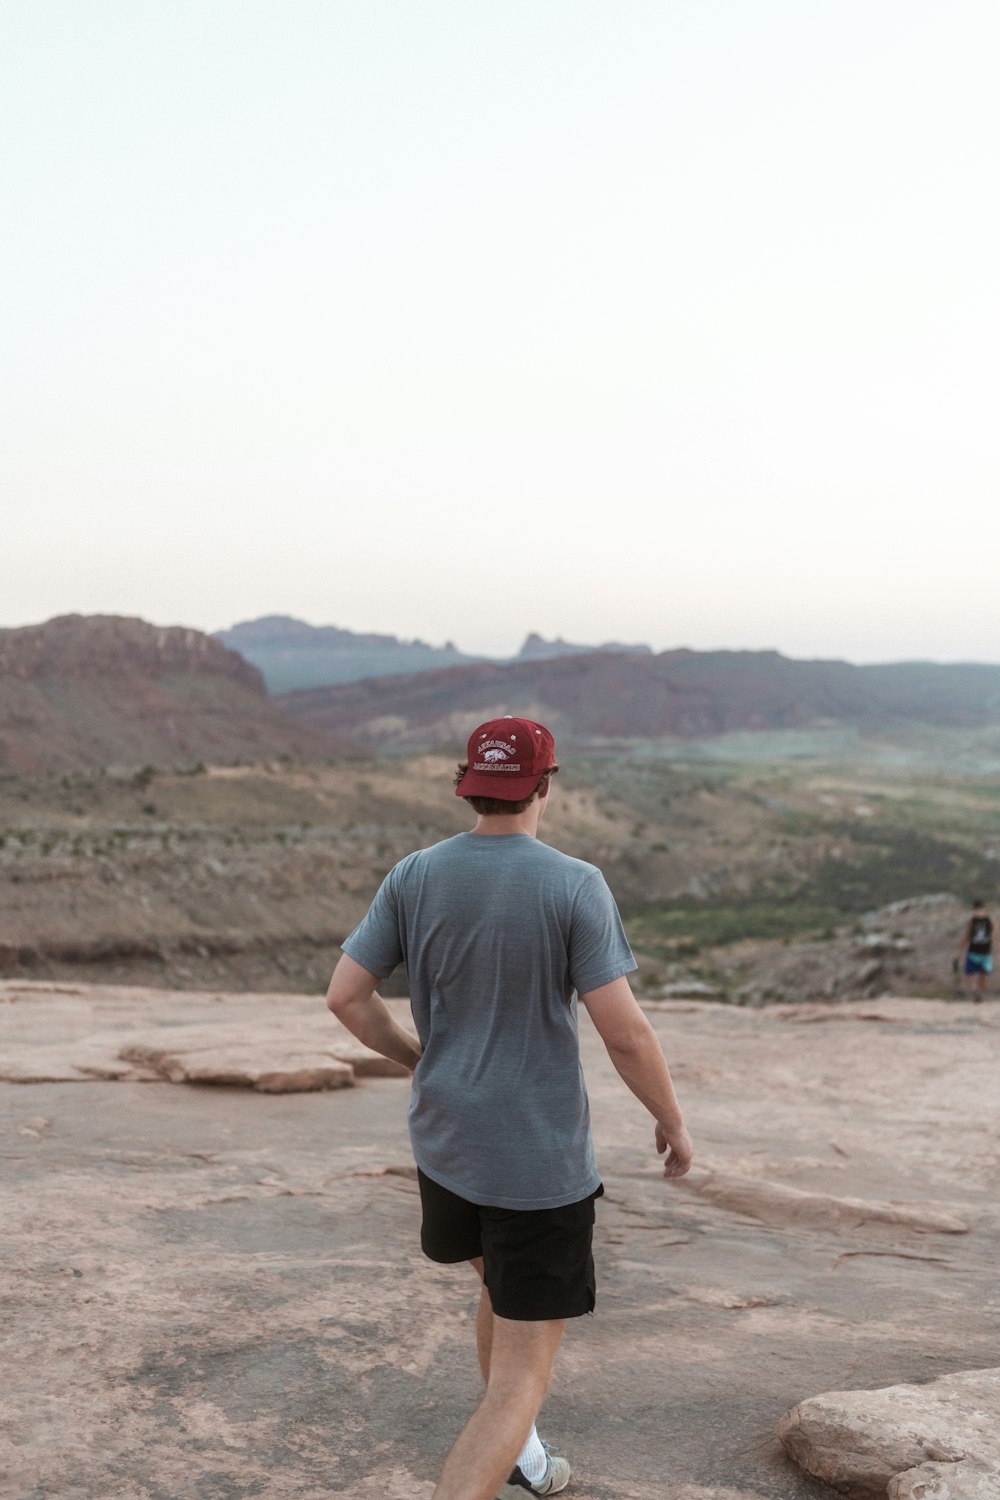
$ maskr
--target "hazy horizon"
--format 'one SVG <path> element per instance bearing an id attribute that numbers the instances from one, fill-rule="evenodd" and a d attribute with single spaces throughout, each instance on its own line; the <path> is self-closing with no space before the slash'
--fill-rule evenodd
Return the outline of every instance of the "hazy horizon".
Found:
<path id="1" fill-rule="evenodd" d="M 127 614 L 213 629 L 270 612 L 509 656 L 530 628 L 549 638 L 777 650 L 796 658 L 983 660 L 997 639 L 993 579 L 1000 458 L 995 432 L 1000 206 L 989 188 L 1000 121 L 1000 9 L 984 0 L 843 0 L 833 3 L 643 0 L 615 8 L 592 0 L 431 0 L 414 7 L 383 0 L 174 0 L 10 0 L 0 24 L 4 341 L 0 354 L 6 563 L 1 618 L 13 626 L 67 612 Z"/>
<path id="2" fill-rule="evenodd" d="M 162 628 L 193 628 L 208 634 L 222 634 L 240 625 L 268 618 L 290 618 L 314 628 L 332 627 L 361 635 L 394 635 L 402 645 L 417 642 L 439 649 L 449 644 L 463 654 L 501 661 L 515 659 L 530 634 L 540 635 L 547 643 L 559 639 L 570 645 L 594 647 L 610 644 L 629 646 L 649 646 L 654 654 L 676 651 L 712 652 L 773 652 L 798 661 L 839 660 L 855 665 L 895 665 L 921 662 L 940 665 L 1000 665 L 1000 659 L 978 658 L 905 657 L 889 658 L 880 657 L 862 658 L 849 657 L 842 652 L 805 655 L 772 645 L 750 646 L 729 642 L 695 646 L 683 641 L 657 644 L 651 641 L 576 638 L 558 630 L 548 635 L 529 625 L 522 629 L 515 645 L 497 650 L 478 649 L 469 646 L 453 634 L 439 639 L 430 639 L 417 631 L 394 632 L 345 624 L 341 621 L 322 620 L 314 621 L 276 611 L 267 611 L 259 616 L 247 616 L 222 625 L 202 625 L 189 620 L 173 619 L 151 620 L 144 616 L 127 615 L 115 610 L 73 611 L 63 610 L 42 620 L 0 625 L 0 630 L 34 628 L 56 618 L 75 615 L 112 616 L 143 619 L 146 623 Z"/>

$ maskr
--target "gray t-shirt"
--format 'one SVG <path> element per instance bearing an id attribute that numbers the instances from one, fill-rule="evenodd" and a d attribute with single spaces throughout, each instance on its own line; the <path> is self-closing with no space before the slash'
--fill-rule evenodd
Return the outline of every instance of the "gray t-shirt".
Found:
<path id="1" fill-rule="evenodd" d="M 584 1080 L 579 1055 L 576 993 L 586 993 L 636 968 L 613 898 L 599 870 L 523 834 L 488 835 L 464 833 L 406 857 L 387 874 L 366 917 L 343 942 L 343 951 L 381 979 L 405 963 L 414 1019 L 424 1052 L 414 1075 L 409 1121 L 416 1164 L 436 1182 L 472 1202 L 518 1210 L 556 1207 L 585 1198 L 599 1187 Z"/>

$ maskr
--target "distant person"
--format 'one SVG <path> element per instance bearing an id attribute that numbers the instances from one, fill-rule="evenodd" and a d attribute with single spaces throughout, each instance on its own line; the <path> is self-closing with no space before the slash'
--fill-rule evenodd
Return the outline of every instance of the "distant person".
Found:
<path id="1" fill-rule="evenodd" d="M 992 972 L 992 961 L 994 924 L 981 899 L 973 902 L 972 913 L 965 926 L 957 957 L 962 966 L 967 991 L 973 993 L 976 1001 L 982 1001 L 985 996 L 987 976 Z"/>
<path id="2" fill-rule="evenodd" d="M 544 845 L 536 837 L 557 768 L 550 731 L 528 719 L 504 717 L 474 729 L 455 788 L 478 815 L 474 829 L 407 856 L 387 874 L 364 921 L 347 937 L 328 992 L 328 1006 L 359 1040 L 414 1071 L 409 1123 L 422 1201 L 422 1249 L 436 1263 L 470 1262 L 483 1282 L 475 1335 L 487 1393 L 447 1455 L 433 1500 L 477 1500 L 558 1493 L 569 1481 L 570 1465 L 540 1440 L 534 1426 L 567 1320 L 591 1312 L 596 1302 L 592 1239 L 596 1199 L 603 1194 L 591 1137 L 588 1102 L 579 1055 L 577 999 L 585 1005 L 621 1077 L 654 1117 L 656 1150 L 665 1154 L 664 1177 L 678 1178 L 689 1170 L 693 1151 L 659 1042 L 623 976 L 637 968 L 609 890 L 598 868 Z M 396 1024 L 374 987 L 402 962 L 406 968 L 419 1044 Z"/>

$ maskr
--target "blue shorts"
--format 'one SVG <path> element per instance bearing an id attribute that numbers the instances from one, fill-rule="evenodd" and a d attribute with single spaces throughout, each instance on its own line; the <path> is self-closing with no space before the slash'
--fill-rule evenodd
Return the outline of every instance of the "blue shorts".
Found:
<path id="1" fill-rule="evenodd" d="M 967 952 L 965 957 L 964 970 L 965 975 L 988 974 L 992 973 L 992 955 Z"/>

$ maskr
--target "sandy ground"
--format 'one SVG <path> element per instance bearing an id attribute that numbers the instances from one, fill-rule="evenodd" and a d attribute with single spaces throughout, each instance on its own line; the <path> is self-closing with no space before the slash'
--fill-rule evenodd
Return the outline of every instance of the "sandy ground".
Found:
<path id="1" fill-rule="evenodd" d="M 5 1184 L 3 1495 L 29 1500 L 370 1496 L 427 1500 L 446 1448 L 477 1398 L 471 1271 L 431 1266 L 417 1252 L 419 1209 L 405 1132 L 406 1081 L 371 1079 L 335 1092 L 267 1096 L 249 1090 L 85 1077 L 69 1056 L 93 1023 L 94 996 L 82 988 L 0 986 L 8 1075 L 31 1076 L 25 1058 L 46 1058 L 50 1082 L 0 1084 L 0 1134 Z M 606 1197 L 598 1207 L 598 1314 L 570 1325 L 540 1427 L 575 1464 L 569 1494 L 585 1500 L 797 1500 L 829 1494 L 786 1461 L 773 1437 L 776 1420 L 797 1401 L 823 1390 L 887 1385 L 995 1363 L 1000 1304 L 995 1277 L 995 1235 L 1000 1223 L 1000 1012 L 986 1004 L 897 1001 L 754 1012 L 697 1003 L 654 1011 L 699 1150 L 700 1171 L 674 1186 L 660 1180 L 646 1122 L 585 1022 L 584 1049 Z M 153 1034 L 194 1018 L 243 1037 L 277 1015 L 322 1037 L 328 1019 L 319 998 L 184 996 L 135 990 L 104 994 L 103 1036 Z"/>

